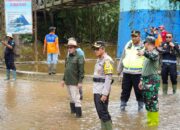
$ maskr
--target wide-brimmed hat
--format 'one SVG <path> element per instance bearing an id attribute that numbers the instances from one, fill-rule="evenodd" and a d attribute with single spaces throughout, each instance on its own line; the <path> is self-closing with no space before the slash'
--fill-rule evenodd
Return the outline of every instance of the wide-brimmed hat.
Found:
<path id="1" fill-rule="evenodd" d="M 68 42 L 67 46 L 73 46 L 77 47 L 77 41 L 73 39 L 69 39 Z"/>
<path id="2" fill-rule="evenodd" d="M 9 33 L 5 36 L 12 38 L 13 40 L 13 35 L 10 33 Z"/>
<path id="3" fill-rule="evenodd" d="M 92 46 L 92 48 L 96 48 L 105 47 L 105 42 L 101 41 L 96 41 Z"/>

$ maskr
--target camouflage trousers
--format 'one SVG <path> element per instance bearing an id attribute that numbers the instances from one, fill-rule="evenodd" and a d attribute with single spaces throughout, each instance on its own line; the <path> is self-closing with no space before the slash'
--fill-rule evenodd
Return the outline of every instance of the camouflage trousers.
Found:
<path id="1" fill-rule="evenodd" d="M 143 97 L 145 105 L 147 111 L 153 112 L 157 112 L 159 110 L 158 97 L 158 93 L 160 85 L 160 76 L 158 75 L 152 75 L 148 76 L 141 77 L 143 78 L 142 83 L 143 86 L 141 87 L 143 87 L 142 90 Z"/>

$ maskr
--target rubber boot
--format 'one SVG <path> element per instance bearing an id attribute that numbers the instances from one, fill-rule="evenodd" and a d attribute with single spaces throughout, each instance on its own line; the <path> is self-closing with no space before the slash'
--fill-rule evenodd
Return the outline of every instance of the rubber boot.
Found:
<path id="1" fill-rule="evenodd" d="M 14 70 L 12 72 L 14 82 L 16 79 L 16 70 Z"/>
<path id="2" fill-rule="evenodd" d="M 8 69 L 6 69 L 6 79 L 4 80 L 9 80 L 10 78 L 10 70 Z"/>
<path id="3" fill-rule="evenodd" d="M 105 124 L 105 130 L 112 130 L 112 121 L 110 120 L 108 121 L 106 121 Z"/>
<path id="4" fill-rule="evenodd" d="M 159 112 L 148 112 L 147 115 L 147 122 L 148 126 L 152 126 L 150 127 L 154 126 L 158 126 L 159 124 Z"/>
<path id="5" fill-rule="evenodd" d="M 120 107 L 121 111 L 125 111 L 125 106 L 126 108 L 127 104 L 125 101 L 121 101 L 121 103 Z"/>
<path id="6" fill-rule="evenodd" d="M 75 107 L 76 112 L 76 116 L 77 118 L 81 118 L 82 116 L 82 112 L 81 107 Z"/>
<path id="7" fill-rule="evenodd" d="M 72 114 L 76 113 L 75 104 L 76 103 L 70 103 L 70 107 L 71 113 Z"/>
<path id="8" fill-rule="evenodd" d="M 168 88 L 168 84 L 163 84 L 162 87 L 163 91 L 163 95 L 167 95 Z"/>
<path id="9" fill-rule="evenodd" d="M 106 128 L 105 121 L 104 123 L 101 119 L 101 130 L 106 130 Z"/>
<path id="10" fill-rule="evenodd" d="M 56 64 L 52 64 L 52 74 L 56 74 Z"/>
<path id="11" fill-rule="evenodd" d="M 52 73 L 51 69 L 52 67 L 51 66 L 53 65 L 49 64 L 48 65 L 48 74 L 51 75 Z"/>
<path id="12" fill-rule="evenodd" d="M 138 110 L 139 112 L 143 111 L 144 102 L 140 101 L 138 101 Z"/>
<path id="13" fill-rule="evenodd" d="M 173 90 L 173 94 L 176 94 L 177 86 L 178 85 L 172 85 Z"/>
<path id="14" fill-rule="evenodd" d="M 151 122 L 151 112 L 147 111 L 147 124 L 148 126 Z"/>

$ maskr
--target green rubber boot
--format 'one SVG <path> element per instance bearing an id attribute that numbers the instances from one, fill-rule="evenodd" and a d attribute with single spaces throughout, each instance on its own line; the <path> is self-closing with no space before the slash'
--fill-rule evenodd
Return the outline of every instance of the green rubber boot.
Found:
<path id="1" fill-rule="evenodd" d="M 105 123 L 105 127 L 106 129 L 104 130 L 112 130 L 112 121 L 110 120 L 111 121 L 106 121 Z"/>
<path id="2" fill-rule="evenodd" d="M 106 128 L 105 121 L 104 123 L 101 119 L 101 130 L 106 130 Z"/>
<path id="3" fill-rule="evenodd" d="M 151 122 L 151 112 L 147 111 L 147 124 L 150 124 Z"/>
<path id="4" fill-rule="evenodd" d="M 173 90 L 173 94 L 176 94 L 177 86 L 178 85 L 172 85 Z"/>
<path id="5" fill-rule="evenodd" d="M 8 69 L 6 69 L 6 79 L 4 80 L 9 80 L 10 78 L 10 70 Z"/>
<path id="6" fill-rule="evenodd" d="M 14 70 L 12 71 L 13 77 L 14 82 L 16 79 L 16 70 Z"/>
<path id="7" fill-rule="evenodd" d="M 151 126 L 155 127 L 153 126 L 158 126 L 159 124 L 159 112 L 148 112 L 147 115 L 147 122 L 148 126 L 153 127 Z"/>
<path id="8" fill-rule="evenodd" d="M 163 84 L 162 87 L 163 91 L 163 95 L 167 95 L 168 88 L 168 84 Z"/>
<path id="9" fill-rule="evenodd" d="M 111 120 L 104 122 L 101 120 L 101 130 L 112 130 L 112 121 Z"/>

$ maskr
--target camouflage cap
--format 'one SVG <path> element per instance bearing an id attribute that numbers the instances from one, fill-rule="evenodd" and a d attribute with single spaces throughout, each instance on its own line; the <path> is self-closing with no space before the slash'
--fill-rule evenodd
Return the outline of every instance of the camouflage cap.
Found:
<path id="1" fill-rule="evenodd" d="M 155 41 L 156 39 L 152 36 L 148 36 L 144 42 L 144 44 L 147 43 L 155 45 Z"/>

